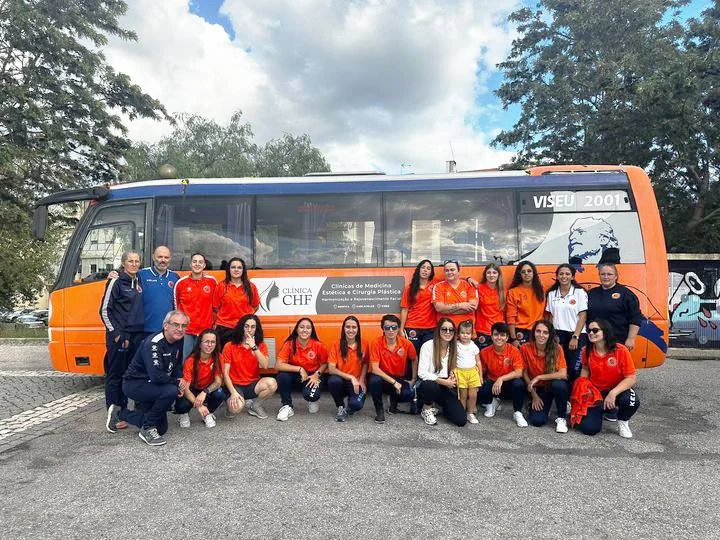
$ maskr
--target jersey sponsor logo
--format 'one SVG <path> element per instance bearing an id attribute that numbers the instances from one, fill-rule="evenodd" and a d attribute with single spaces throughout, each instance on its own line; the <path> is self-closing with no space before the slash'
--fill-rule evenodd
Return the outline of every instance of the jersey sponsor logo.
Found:
<path id="1" fill-rule="evenodd" d="M 569 302 L 570 305 L 574 305 L 576 304 L 576 300 L 574 299 L 570 299 Z"/>
<path id="2" fill-rule="evenodd" d="M 478 339 L 479 343 L 483 344 L 486 343 L 486 339 L 485 336 L 481 335 L 477 337 L 479 338 Z"/>
<path id="3" fill-rule="evenodd" d="M 506 366 L 510 366 L 511 364 L 511 359 L 509 357 L 505 357 L 503 361 L 504 365 Z"/>
<path id="4" fill-rule="evenodd" d="M 524 336 L 523 332 L 516 332 L 516 338 L 519 340 L 523 339 Z"/>
<path id="5" fill-rule="evenodd" d="M 307 356 L 310 359 L 314 359 L 316 355 L 315 356 L 315 352 L 311 350 L 312 351 L 308 351 Z"/>
<path id="6" fill-rule="evenodd" d="M 608 366 L 613 367 L 617 366 L 617 359 L 614 357 L 609 357 L 607 362 Z"/>
<path id="7" fill-rule="evenodd" d="M 209 285 L 205 285 L 202 290 L 203 290 L 204 293 L 209 294 L 211 291 L 211 287 Z"/>
<path id="8" fill-rule="evenodd" d="M 401 347 L 397 349 L 397 355 L 399 356 L 403 356 L 405 355 L 405 351 L 404 348 Z"/>
<path id="9" fill-rule="evenodd" d="M 616 292 L 611 295 L 611 298 L 616 300 L 620 298 L 621 294 Z"/>
<path id="10" fill-rule="evenodd" d="M 168 287 L 172 289 L 173 288 L 174 288 L 175 283 L 172 281 L 168 281 Z"/>
<path id="11" fill-rule="evenodd" d="M 411 330 L 408 332 L 408 336 L 411 338 L 415 338 L 417 336 L 417 332 L 415 330 Z"/>

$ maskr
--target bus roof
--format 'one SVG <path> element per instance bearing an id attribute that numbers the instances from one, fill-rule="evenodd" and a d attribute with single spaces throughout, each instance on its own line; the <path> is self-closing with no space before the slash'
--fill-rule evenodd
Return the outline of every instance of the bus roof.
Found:
<path id="1" fill-rule="evenodd" d="M 219 178 L 152 180 L 111 186 L 109 198 L 113 200 L 165 196 L 189 195 L 196 196 L 251 195 L 366 192 L 395 191 L 418 191 L 478 189 L 570 189 L 599 187 L 606 188 L 628 188 L 628 178 L 625 171 L 566 173 L 561 172 L 531 177 L 524 171 L 505 171 L 432 174 L 428 175 L 372 176 L 329 176 L 262 178 Z"/>

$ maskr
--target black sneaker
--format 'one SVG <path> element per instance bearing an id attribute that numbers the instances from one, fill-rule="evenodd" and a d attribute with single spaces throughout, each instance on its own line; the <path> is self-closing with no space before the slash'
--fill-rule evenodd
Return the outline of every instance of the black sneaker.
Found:
<path id="1" fill-rule="evenodd" d="M 385 415 L 383 409 L 377 409 L 376 412 L 375 422 L 379 424 L 384 424 L 385 422 Z"/>
<path id="2" fill-rule="evenodd" d="M 390 402 L 390 405 L 388 409 L 388 413 L 391 414 L 398 414 L 402 411 L 399 411 L 398 406 L 399 405 L 395 402 Z"/>
<path id="3" fill-rule="evenodd" d="M 107 411 L 106 424 L 106 428 L 108 432 L 112 433 L 116 433 L 117 429 L 117 425 L 120 420 L 119 415 L 120 407 L 117 405 L 111 404 Z"/>
<path id="4" fill-rule="evenodd" d="M 166 444 L 166 440 L 160 435 L 155 427 L 149 427 L 147 428 L 142 428 L 139 432 L 139 437 L 147 444 L 151 446 L 160 446 Z"/>
<path id="5" fill-rule="evenodd" d="M 347 420 L 348 414 L 344 406 L 343 407 L 342 405 L 338 407 L 337 412 L 335 419 L 338 422 L 344 422 Z"/>

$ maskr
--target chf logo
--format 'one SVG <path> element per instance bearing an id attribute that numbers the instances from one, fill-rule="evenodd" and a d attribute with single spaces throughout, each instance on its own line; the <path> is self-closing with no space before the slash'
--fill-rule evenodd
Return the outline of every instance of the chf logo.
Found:
<path id="1" fill-rule="evenodd" d="M 313 296 L 311 289 L 307 287 L 286 287 L 281 290 L 283 304 L 287 306 L 306 306 L 311 303 Z"/>

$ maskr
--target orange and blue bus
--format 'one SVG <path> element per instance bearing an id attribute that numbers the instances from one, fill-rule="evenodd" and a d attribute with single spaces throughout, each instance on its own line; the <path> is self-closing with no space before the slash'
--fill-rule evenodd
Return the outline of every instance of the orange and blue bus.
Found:
<path id="1" fill-rule="evenodd" d="M 221 280 L 223 263 L 236 255 L 246 260 L 250 277 L 262 295 L 259 310 L 272 360 L 299 317 L 312 316 L 321 339 L 328 344 L 339 338 L 341 321 L 349 314 L 358 316 L 368 339 L 380 334 L 379 321 L 384 313 L 399 313 L 402 292 L 419 260 L 460 260 L 464 277 L 479 278 L 485 263 L 499 263 L 508 284 L 517 262 L 526 258 L 537 264 L 545 287 L 552 283 L 556 266 L 578 256 L 584 264 L 577 280 L 587 288 L 600 284 L 595 266 L 604 250 L 612 246 L 620 250 L 620 281 L 636 293 L 648 322 L 641 329 L 633 355 L 637 367 L 657 366 L 665 360 L 668 331 L 668 268 L 663 234 L 657 204 L 649 179 L 641 168 L 621 166 L 551 166 L 519 171 L 472 172 L 425 175 L 386 176 L 381 174 L 313 175 L 297 178 L 181 179 L 146 181 L 61 192 L 37 201 L 34 222 L 35 235 L 44 236 L 49 205 L 82 200 L 90 202 L 70 239 L 50 297 L 49 346 L 53 367 L 62 371 L 97 373 L 103 372 L 104 330 L 98 312 L 108 270 L 118 267 L 123 251 L 138 250 L 148 266 L 155 245 L 168 245 L 172 251 L 171 269 L 187 274 L 192 253 L 203 252 L 209 263 L 208 270 Z"/>

